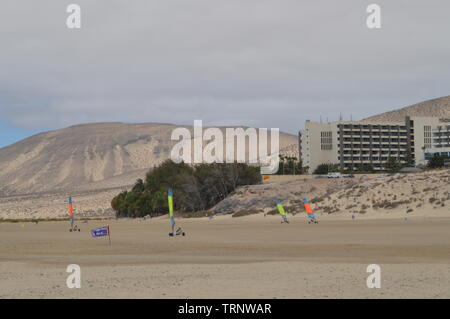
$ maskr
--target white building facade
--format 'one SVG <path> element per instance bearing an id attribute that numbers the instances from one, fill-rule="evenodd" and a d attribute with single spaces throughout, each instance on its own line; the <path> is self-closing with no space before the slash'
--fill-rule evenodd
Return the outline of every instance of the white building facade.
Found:
<path id="1" fill-rule="evenodd" d="M 376 170 L 383 170 L 389 157 L 395 157 L 401 164 L 418 165 L 425 165 L 428 159 L 437 153 L 441 155 L 450 155 L 450 120 L 433 117 L 405 117 L 405 121 L 397 122 L 343 121 L 328 123 L 321 123 L 306 121 L 305 128 L 302 132 L 301 146 L 303 166 L 309 167 L 308 173 L 312 173 L 321 164 L 339 164 L 341 170 L 355 170 L 361 167 L 369 166 Z"/>

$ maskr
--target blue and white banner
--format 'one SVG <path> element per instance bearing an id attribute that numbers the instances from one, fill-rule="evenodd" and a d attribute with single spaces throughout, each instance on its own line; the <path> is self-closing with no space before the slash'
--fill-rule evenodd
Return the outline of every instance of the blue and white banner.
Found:
<path id="1" fill-rule="evenodd" d="M 97 237 L 108 236 L 110 234 L 109 227 L 110 226 L 105 226 L 103 227 L 91 230 L 91 233 L 92 237 Z"/>

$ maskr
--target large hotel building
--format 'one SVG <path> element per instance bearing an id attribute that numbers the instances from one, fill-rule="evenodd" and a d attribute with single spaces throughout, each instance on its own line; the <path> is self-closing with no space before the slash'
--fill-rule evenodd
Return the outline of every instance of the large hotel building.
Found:
<path id="1" fill-rule="evenodd" d="M 301 155 L 304 166 L 308 166 L 310 174 L 321 164 L 339 164 L 341 169 L 356 169 L 364 165 L 369 165 L 376 170 L 383 170 L 389 157 L 393 157 L 403 163 L 409 162 L 416 166 L 426 164 L 428 159 L 436 153 L 443 155 L 450 155 L 450 119 L 442 119 L 434 117 L 407 117 L 401 122 L 342 121 L 329 123 L 321 123 L 306 121 L 305 128 L 301 133 Z"/>

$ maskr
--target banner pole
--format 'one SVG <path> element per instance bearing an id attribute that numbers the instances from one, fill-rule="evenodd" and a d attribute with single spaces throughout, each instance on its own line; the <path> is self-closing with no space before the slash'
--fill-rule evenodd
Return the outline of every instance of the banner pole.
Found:
<path id="1" fill-rule="evenodd" d="M 108 233 L 109 241 L 109 245 L 111 245 L 110 231 L 109 226 L 108 224 L 107 228 L 108 226 Z"/>

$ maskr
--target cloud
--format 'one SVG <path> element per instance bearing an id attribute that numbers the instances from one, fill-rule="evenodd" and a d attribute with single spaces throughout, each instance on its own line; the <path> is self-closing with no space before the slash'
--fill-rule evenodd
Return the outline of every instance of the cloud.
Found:
<path id="1" fill-rule="evenodd" d="M 382 30 L 368 30 L 365 25 L 366 5 L 357 0 L 334 1 L 262 0 L 199 0 L 185 1 L 179 0 L 87 1 L 27 1 L 7 0 L 2 2 L 0 14 L 0 70 L 0 114 L 3 120 L 17 127 L 28 129 L 53 129 L 79 123 L 103 121 L 193 123 L 193 119 L 202 119 L 206 125 L 227 124 L 241 124 L 262 127 L 277 127 L 293 133 L 302 127 L 305 119 L 318 120 L 320 115 L 336 121 L 341 111 L 346 118 L 360 118 L 427 99 L 450 94 L 447 84 L 450 79 L 450 43 L 446 38 L 450 25 L 447 15 L 450 5 L 437 0 L 423 1 L 375 1 L 382 6 Z M 82 30 L 70 30 L 65 27 L 66 6 L 73 2 L 80 4 L 82 11 Z"/>

